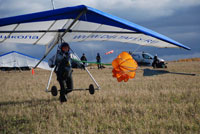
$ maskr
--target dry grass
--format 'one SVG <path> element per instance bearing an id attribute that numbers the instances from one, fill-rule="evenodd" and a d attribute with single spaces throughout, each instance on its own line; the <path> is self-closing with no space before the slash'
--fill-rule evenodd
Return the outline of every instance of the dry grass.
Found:
<path id="1" fill-rule="evenodd" d="M 178 62 L 187 62 L 196 61 L 200 61 L 200 58 L 192 58 L 188 59 L 182 59 L 175 61 Z"/>
<path id="2" fill-rule="evenodd" d="M 200 133 L 200 66 L 199 62 L 179 62 L 171 63 L 168 64 L 168 72 L 164 71 L 164 72 L 148 68 L 148 71 L 153 71 L 152 76 L 143 76 L 143 68 L 137 70 L 136 78 L 125 83 L 118 83 L 116 79 L 112 78 L 111 69 L 107 68 L 102 70 L 90 69 L 91 72 L 101 86 L 102 89 L 91 95 L 87 91 L 73 92 L 68 95 L 68 102 L 63 104 L 58 101 L 58 97 L 52 97 L 50 93 L 45 93 L 44 90 L 46 86 L 49 74 L 49 72 L 40 70 L 36 70 L 33 77 L 30 72 L 0 72 L 0 93 L 0 134 L 26 134 L 30 133 L 39 134 L 46 133 L 44 134 L 83 133 L 94 134 L 98 133 L 103 134 L 107 133 L 111 134 L 124 133 L 130 134 L 131 133 L 159 133 L 172 133 Z M 85 71 L 75 69 L 73 75 L 75 87 L 87 87 L 92 82 Z M 58 85 L 54 74 L 53 80 L 51 85 Z M 197 74 L 195 76 L 189 74 Z"/>

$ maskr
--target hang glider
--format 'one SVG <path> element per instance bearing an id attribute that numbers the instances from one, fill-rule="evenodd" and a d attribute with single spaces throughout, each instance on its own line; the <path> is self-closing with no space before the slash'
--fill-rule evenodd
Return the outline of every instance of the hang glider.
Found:
<path id="1" fill-rule="evenodd" d="M 94 41 L 115 41 L 129 43 L 137 44 L 147 46 L 152 46 L 166 48 L 170 47 L 175 48 L 182 48 L 190 50 L 190 48 L 165 36 L 143 27 L 123 19 L 113 16 L 109 14 L 90 7 L 83 5 L 79 5 L 81 6 L 76 6 L 36 13 L 18 16 L 0 19 L 0 43 L 12 42 L 15 43 L 22 43 L 38 45 L 46 45 L 48 49 L 47 53 L 53 48 L 60 38 L 66 42 Z"/>

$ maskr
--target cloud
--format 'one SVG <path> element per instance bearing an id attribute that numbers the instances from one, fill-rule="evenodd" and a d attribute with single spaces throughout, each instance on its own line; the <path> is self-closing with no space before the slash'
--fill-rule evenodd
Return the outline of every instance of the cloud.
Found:
<path id="1" fill-rule="evenodd" d="M 3 52 L 6 51 L 4 52 L 9 52 L 11 50 L 16 50 L 17 52 L 17 48 L 18 49 L 16 45 L 11 43 L 3 43 L 5 44 L 0 44 L 1 51 Z"/>
<path id="2" fill-rule="evenodd" d="M 12 51 L 16 51 L 21 52 L 25 54 L 31 55 L 37 58 L 38 58 L 42 57 L 45 50 L 45 47 L 40 45 L 31 45 L 23 44 L 7 43 L 2 43 L 4 44 L 0 44 L 0 54 L 1 54 Z"/>
<path id="3" fill-rule="evenodd" d="M 167 16 L 169 16 L 173 14 L 178 10 L 184 8 L 191 8 L 189 7 L 200 5 L 200 1 L 198 0 L 176 0 L 176 2 L 173 0 L 128 0 L 124 1 L 120 0 L 86 0 L 82 1 L 78 0 L 54 0 L 55 7 L 58 8 L 72 6 L 84 4 L 98 9 L 100 10 L 107 11 L 116 15 L 119 14 L 127 14 L 132 17 L 134 16 L 138 19 L 143 20 L 154 19 L 158 17 Z M 4 11 L 4 14 L 0 13 L 1 17 L 6 17 L 4 16 L 10 15 L 15 15 L 26 13 L 36 12 L 45 10 L 52 9 L 51 1 L 49 0 L 42 0 L 44 1 L 38 0 L 21 0 L 19 1 L 7 0 L 5 1 L 1 1 L 0 4 L 0 11 Z M 5 13 L 5 11 L 7 11 L 7 15 Z M 11 12 L 14 11 L 16 12 Z"/>
<path id="4" fill-rule="evenodd" d="M 35 1 L 29 0 L 22 0 L 18 1 L 10 0 L 3 1 L 4 0 L 0 1 L 0 18 L 13 16 L 25 14 L 36 12 L 44 11 L 45 10 L 52 9 L 51 7 L 51 3 L 47 2 L 47 0 L 42 1 L 38 0 L 33 0 Z"/>
<path id="5" fill-rule="evenodd" d="M 128 4 L 126 4 L 120 3 L 120 7 L 115 9 L 114 7 L 114 9 L 116 13 L 118 9 L 119 10 L 122 12 L 130 13 L 127 15 L 131 17 L 134 17 L 136 21 L 137 20 L 144 21 L 156 19 L 161 17 L 165 17 L 174 15 L 178 10 L 182 10 L 188 8 L 190 8 L 194 6 L 200 5 L 200 1 L 196 0 L 189 1 L 187 0 L 176 0 L 176 2 L 173 0 L 129 0 L 129 2 L 124 2 Z M 112 5 L 108 5 L 108 6 L 113 7 Z"/>
<path id="6" fill-rule="evenodd" d="M 167 36 L 176 40 L 186 45 L 194 46 L 192 50 L 194 52 L 199 52 L 199 48 L 197 44 L 200 42 L 199 36 L 200 32 L 200 20 L 199 16 L 200 8 L 200 0 L 146 0 L 124 0 L 126 1 L 118 0 L 82 0 L 84 1 L 76 0 L 54 0 L 56 8 L 60 8 L 84 4 L 89 6 L 111 14 L 128 20 L 156 31 Z M 22 0 L 18 1 L 10 0 L 0 0 L 0 18 L 11 16 L 19 15 L 47 10 L 52 10 L 51 0 Z M 115 46 L 116 43 L 111 42 L 110 45 L 104 45 L 104 43 L 97 43 L 99 42 L 91 43 L 92 42 L 86 43 L 78 44 L 75 49 L 80 52 L 81 55 L 83 51 L 94 53 L 91 55 L 96 55 L 96 52 L 101 51 L 102 52 L 107 49 L 114 48 L 121 50 L 124 48 L 132 48 L 130 44 L 126 46 L 126 44 L 120 44 Z M 12 45 L 12 49 L 16 49 L 20 50 L 20 47 L 15 48 Z M 176 49 L 172 52 L 178 53 Z M 23 47 L 26 48 L 29 52 L 30 48 Z M 169 52 L 171 51 L 166 50 L 166 53 Z M 126 47 L 120 47 L 124 45 Z M 9 48 L 5 48 L 6 50 Z"/>

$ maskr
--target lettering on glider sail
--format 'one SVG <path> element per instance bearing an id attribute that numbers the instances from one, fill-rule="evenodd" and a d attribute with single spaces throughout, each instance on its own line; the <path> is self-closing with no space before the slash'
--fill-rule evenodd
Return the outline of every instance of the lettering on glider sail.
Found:
<path id="1" fill-rule="evenodd" d="M 88 35 L 80 34 L 82 35 L 76 35 L 72 38 L 75 40 L 77 39 L 78 40 L 93 39 L 100 40 L 105 39 L 112 40 L 114 41 L 115 39 L 119 40 L 123 40 L 132 41 L 141 42 L 145 43 L 150 44 L 158 43 L 159 41 L 157 40 L 147 39 L 139 37 L 124 36 L 122 35 L 123 36 L 113 35 L 109 35 L 103 34 L 105 35 L 100 35 L 96 34 Z"/>
<path id="2" fill-rule="evenodd" d="M 0 35 L 0 39 L 37 39 L 35 40 L 39 39 L 39 36 L 35 35 L 34 36 L 30 35 L 7 35 L 9 36 L 5 35 Z"/>

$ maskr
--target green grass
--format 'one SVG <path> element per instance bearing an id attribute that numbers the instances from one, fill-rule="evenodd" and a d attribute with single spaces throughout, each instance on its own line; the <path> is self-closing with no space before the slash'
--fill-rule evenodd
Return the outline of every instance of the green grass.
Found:
<path id="1" fill-rule="evenodd" d="M 33 77 L 29 71 L 23 72 L 0 72 L 0 134 L 26 134 L 28 133 L 39 134 L 43 133 L 48 134 L 60 134 L 67 133 L 71 134 L 80 133 L 97 134 L 95 133 L 103 134 L 107 133 L 112 134 L 148 133 L 157 134 L 168 133 L 172 134 L 181 133 L 179 134 L 188 133 L 200 133 L 200 66 L 199 62 L 177 62 L 168 64 L 168 71 L 174 73 L 155 73 L 158 75 L 147 76 L 143 76 L 143 67 L 137 70 L 135 79 L 130 80 L 126 83 L 119 83 L 116 79 L 112 77 L 112 69 L 108 67 L 102 70 L 93 69 L 89 69 L 101 87 L 100 91 L 96 91 L 94 95 L 90 95 L 88 91 L 73 92 L 68 95 L 68 101 L 62 105 L 58 100 L 58 96 L 54 97 L 49 93 L 44 92 L 50 72 L 41 70 L 35 70 L 35 74 Z M 92 82 L 85 71 L 74 69 L 73 76 L 75 88 L 87 88 Z M 54 74 L 51 85 L 59 86 Z M 147 68 L 151 71 L 156 71 L 151 68 Z M 189 74 L 198 74 L 194 76 Z"/>

